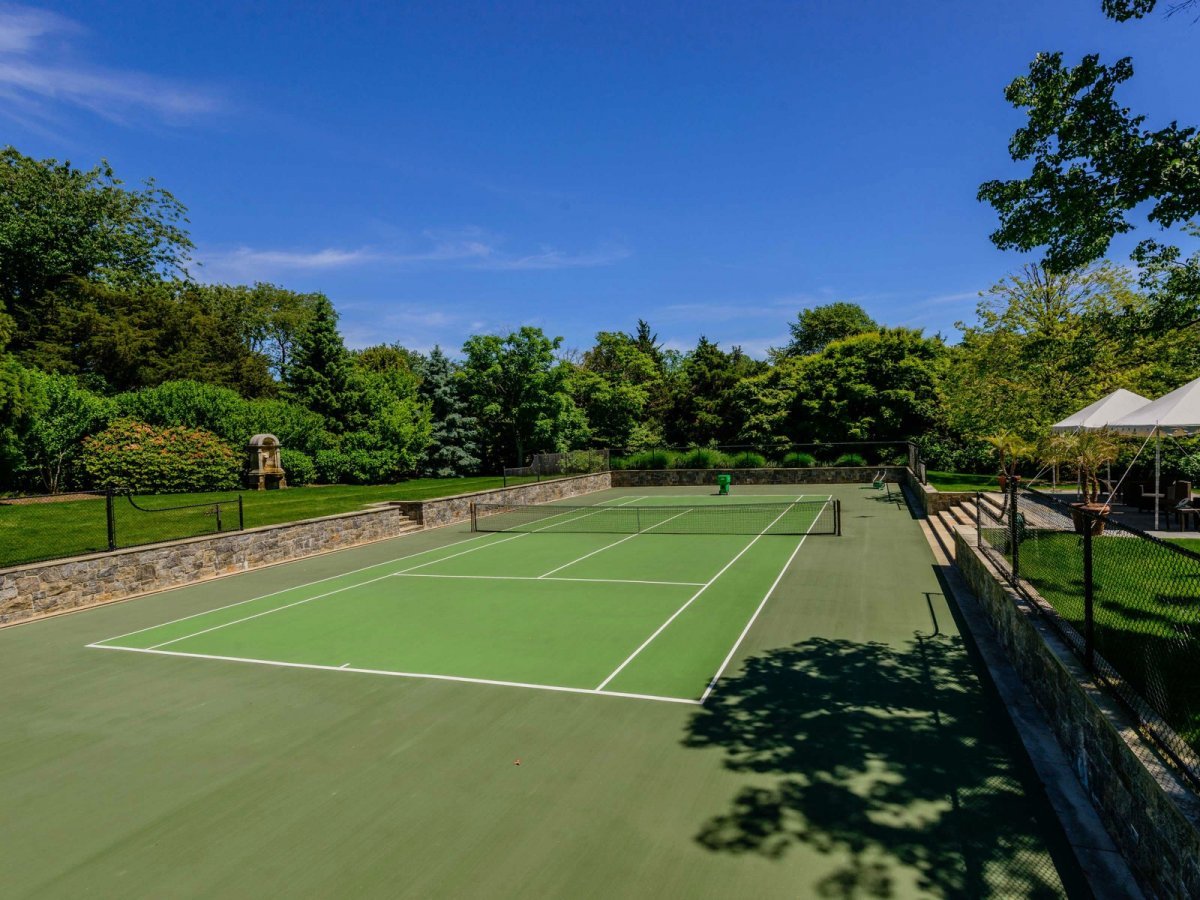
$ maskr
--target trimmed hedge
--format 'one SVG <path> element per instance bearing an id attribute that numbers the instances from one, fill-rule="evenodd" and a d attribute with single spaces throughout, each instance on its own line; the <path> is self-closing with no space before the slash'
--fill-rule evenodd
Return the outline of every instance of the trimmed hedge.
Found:
<path id="1" fill-rule="evenodd" d="M 835 467 L 864 467 L 868 465 L 867 460 L 862 455 L 855 453 L 845 453 L 838 457 L 832 464 Z"/>
<path id="2" fill-rule="evenodd" d="M 803 452 L 790 452 L 783 457 L 782 466 L 788 468 L 811 468 L 817 465 L 816 459 L 811 453 Z"/>
<path id="3" fill-rule="evenodd" d="M 114 420 L 105 430 L 83 440 L 82 465 L 98 488 L 127 489 L 139 493 L 200 492 L 235 489 L 239 484 L 240 462 L 236 453 L 214 433 L 202 429 L 177 426 L 158 428 L 131 418 Z"/>
<path id="4" fill-rule="evenodd" d="M 766 458 L 760 454 L 752 452 L 743 452 L 734 456 L 731 461 L 732 467 L 736 469 L 755 469 L 764 468 L 768 466 Z"/>
<path id="5" fill-rule="evenodd" d="M 300 486 L 316 482 L 317 471 L 315 464 L 311 457 L 298 450 L 283 448 L 280 452 L 280 460 L 286 476 L 287 481 L 290 486 Z"/>
<path id="6" fill-rule="evenodd" d="M 704 448 L 697 448 L 684 453 L 675 459 L 675 468 L 686 469 L 702 469 L 729 468 L 731 464 L 730 458 L 725 454 L 718 451 Z"/>

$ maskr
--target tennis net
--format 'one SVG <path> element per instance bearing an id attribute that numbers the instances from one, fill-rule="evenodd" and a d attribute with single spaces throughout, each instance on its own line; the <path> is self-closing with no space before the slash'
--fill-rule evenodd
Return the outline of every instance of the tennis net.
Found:
<path id="1" fill-rule="evenodd" d="M 471 508 L 472 530 L 482 532 L 603 533 L 716 534 L 739 535 L 775 534 L 784 535 L 810 534 L 837 535 L 841 533 L 840 500 L 804 500 L 786 503 L 681 505 L 665 506 L 609 506 L 523 505 L 476 503 Z"/>

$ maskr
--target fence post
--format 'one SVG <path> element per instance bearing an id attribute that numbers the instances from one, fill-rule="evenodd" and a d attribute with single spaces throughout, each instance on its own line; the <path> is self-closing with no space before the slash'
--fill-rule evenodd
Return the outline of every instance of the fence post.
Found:
<path id="1" fill-rule="evenodd" d="M 217 530 L 218 533 L 222 532 L 223 528 L 221 513 L 221 503 L 217 502 L 215 505 L 215 515 Z"/>
<path id="2" fill-rule="evenodd" d="M 114 502 L 114 492 L 112 488 L 108 488 L 105 495 L 106 503 L 106 524 L 108 543 L 108 548 L 111 552 L 117 548 L 116 539 L 116 532 Z"/>
<path id="3" fill-rule="evenodd" d="M 1019 482 L 1017 477 L 1013 476 L 1010 480 L 1010 489 L 1009 532 L 1012 562 L 1012 575 L 1013 583 L 1016 584 L 1020 577 L 1018 528 L 1019 528 L 1018 494 Z"/>
<path id="4" fill-rule="evenodd" d="M 1094 588 L 1093 565 L 1093 547 L 1092 520 L 1085 511 L 1084 516 L 1083 554 L 1084 580 L 1084 631 L 1085 649 L 1084 660 L 1086 668 L 1090 671 L 1094 669 Z"/>
<path id="5" fill-rule="evenodd" d="M 471 529 L 472 532 L 478 532 L 477 514 L 477 509 L 475 501 L 471 501 L 469 509 L 470 513 Z"/>
<path id="6" fill-rule="evenodd" d="M 238 497 L 238 530 L 240 531 L 244 530 L 244 516 L 243 497 L 239 492 Z"/>
<path id="7" fill-rule="evenodd" d="M 982 494 L 977 491 L 975 499 L 975 513 L 977 540 L 977 547 L 983 548 L 984 544 L 982 533 Z"/>

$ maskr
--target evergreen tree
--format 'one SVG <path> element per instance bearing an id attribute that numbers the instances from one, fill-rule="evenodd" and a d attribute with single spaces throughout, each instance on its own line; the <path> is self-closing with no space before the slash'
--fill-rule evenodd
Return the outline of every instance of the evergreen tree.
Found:
<path id="1" fill-rule="evenodd" d="M 292 361 L 287 370 L 289 394 L 304 406 L 326 418 L 332 431 L 340 432 L 344 430 L 349 416 L 357 406 L 352 395 L 353 374 L 351 358 L 337 329 L 337 314 L 328 298 L 321 296 L 314 306 L 312 318 L 298 340 Z"/>
<path id="2" fill-rule="evenodd" d="M 431 474 L 438 477 L 448 477 L 478 472 L 480 465 L 478 438 L 478 420 L 464 413 L 466 402 L 461 393 L 461 379 L 456 376 L 456 366 L 436 345 L 421 366 L 422 382 L 419 395 L 430 405 L 432 417 L 432 430 L 426 454 L 426 466 Z"/>

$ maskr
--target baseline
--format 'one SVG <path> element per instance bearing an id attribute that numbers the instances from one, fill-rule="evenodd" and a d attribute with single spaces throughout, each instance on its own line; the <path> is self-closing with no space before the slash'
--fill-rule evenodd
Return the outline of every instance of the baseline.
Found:
<path id="1" fill-rule="evenodd" d="M 693 698 L 682 698 L 647 694 L 561 686 L 426 673 L 417 673 L 354 667 L 347 665 L 337 666 L 196 653 L 179 651 L 169 651 L 152 648 L 135 648 L 111 645 L 88 645 L 100 649 L 174 657 L 201 659 L 261 665 L 274 667 L 375 675 L 521 688 L 554 692 L 613 697 L 689 705 L 699 705 L 700 701 Z"/>

